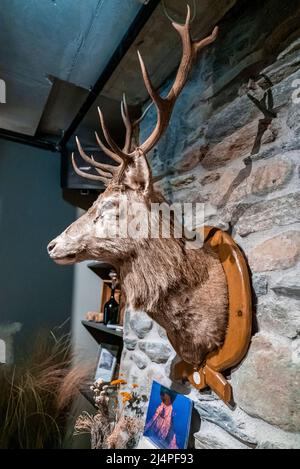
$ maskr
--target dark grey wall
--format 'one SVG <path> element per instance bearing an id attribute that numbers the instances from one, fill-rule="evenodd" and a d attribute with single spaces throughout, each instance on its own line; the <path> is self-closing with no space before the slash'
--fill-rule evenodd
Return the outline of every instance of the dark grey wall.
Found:
<path id="1" fill-rule="evenodd" d="M 72 267 L 62 267 L 55 264 L 49 259 L 46 250 L 47 243 L 64 229 L 75 217 L 75 208 L 63 201 L 59 184 L 60 162 L 60 155 L 33 148 L 0 140 L 0 323 L 19 321 L 24 325 L 18 335 L 17 344 L 31 341 L 40 328 L 51 328 L 60 324 L 71 315 L 73 272 Z"/>

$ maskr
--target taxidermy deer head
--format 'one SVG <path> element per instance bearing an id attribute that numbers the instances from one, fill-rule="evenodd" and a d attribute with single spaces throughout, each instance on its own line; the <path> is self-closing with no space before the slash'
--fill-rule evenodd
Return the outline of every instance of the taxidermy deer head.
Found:
<path id="1" fill-rule="evenodd" d="M 85 153 L 78 139 L 76 139 L 79 153 L 83 160 L 95 169 L 97 174 L 86 174 L 78 168 L 73 153 L 72 160 L 74 169 L 78 175 L 90 179 L 104 182 L 107 187 L 90 209 L 48 245 L 48 251 L 51 258 L 59 264 L 70 264 L 90 259 L 102 260 L 110 263 L 119 270 L 122 287 L 129 309 L 145 311 L 166 330 L 170 341 L 181 358 L 195 366 L 199 366 L 207 354 L 221 345 L 224 339 L 227 321 L 227 291 L 225 277 L 219 259 L 205 247 L 198 249 L 188 249 L 185 237 L 177 238 L 171 233 L 170 237 L 157 236 L 157 237 L 111 234 L 110 228 L 117 220 L 117 225 L 122 223 L 123 212 L 119 207 L 126 201 L 127 207 L 128 225 L 135 213 L 135 206 L 142 207 L 144 219 L 149 221 L 151 204 L 164 202 L 164 197 L 154 189 L 151 172 L 146 155 L 158 141 L 168 125 L 173 107 L 187 79 L 188 74 L 199 50 L 213 42 L 217 35 L 217 27 L 209 37 L 198 41 L 192 41 L 190 35 L 190 11 L 189 6 L 185 25 L 173 23 L 182 40 L 182 56 L 175 80 L 167 96 L 163 99 L 153 87 L 141 55 L 138 55 L 145 85 L 157 112 L 157 123 L 151 135 L 142 143 L 134 146 L 132 137 L 134 129 L 143 117 L 132 123 L 124 97 L 121 104 L 121 111 L 126 130 L 125 144 L 122 150 L 112 139 L 106 126 L 101 111 L 99 110 L 100 123 L 107 143 L 103 144 L 96 132 L 96 139 L 103 152 L 115 161 L 118 165 L 109 165 L 101 163 Z M 155 222 L 160 223 L 159 217 Z"/>

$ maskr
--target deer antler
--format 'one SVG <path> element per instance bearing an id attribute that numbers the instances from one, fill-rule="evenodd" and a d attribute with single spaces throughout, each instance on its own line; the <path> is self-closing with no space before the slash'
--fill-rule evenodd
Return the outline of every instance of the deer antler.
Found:
<path id="1" fill-rule="evenodd" d="M 73 167 L 76 173 L 82 177 L 96 181 L 100 181 L 105 183 L 106 186 L 118 171 L 118 167 L 98 162 L 94 159 L 93 154 L 89 157 L 84 151 L 77 136 L 76 141 L 79 153 L 83 160 L 87 162 L 90 166 L 95 167 L 96 171 L 98 172 L 99 176 L 86 173 L 82 171 L 77 167 L 74 156 L 74 152 L 72 155 L 72 161 Z"/>
<path id="2" fill-rule="evenodd" d="M 126 153 L 130 152 L 131 148 L 132 140 L 133 128 L 133 124 L 130 119 L 128 108 L 126 100 L 125 93 L 124 92 L 121 102 L 121 114 L 122 118 L 126 131 L 125 143 L 123 149 L 124 152 Z"/>
<path id="3" fill-rule="evenodd" d="M 211 35 L 199 41 L 192 41 L 190 34 L 190 8 L 187 4 L 187 14 L 185 23 L 183 25 L 173 22 L 172 24 L 179 34 L 182 42 L 182 56 L 174 82 L 166 97 L 162 98 L 153 87 L 147 70 L 141 55 L 138 50 L 138 56 L 144 82 L 147 90 L 152 101 L 140 118 L 132 122 L 130 118 L 126 99 L 124 94 L 121 103 L 121 115 L 126 131 L 124 147 L 121 149 L 113 140 L 106 126 L 102 112 L 98 107 L 98 110 L 102 131 L 106 141 L 110 148 L 102 142 L 96 131 L 95 133 L 96 139 L 98 144 L 104 153 L 118 163 L 118 167 L 97 162 L 92 155 L 90 158 L 83 150 L 78 138 L 76 138 L 79 153 L 84 160 L 96 169 L 99 175 L 93 175 L 85 173 L 78 168 L 74 158 L 74 154 L 72 154 L 72 162 L 75 172 L 81 176 L 93 180 L 98 180 L 103 182 L 107 185 L 112 179 L 121 175 L 126 167 L 132 160 L 138 150 L 138 155 L 148 153 L 158 141 L 167 127 L 175 102 L 183 88 L 194 60 L 199 50 L 215 41 L 218 33 L 218 27 L 215 27 Z M 153 131 L 144 143 L 133 150 L 132 145 L 133 130 L 142 120 L 153 103 L 157 111 L 157 122 Z"/>
<path id="4" fill-rule="evenodd" d="M 155 105 L 157 112 L 157 123 L 155 128 L 152 133 L 144 143 L 140 146 L 141 150 L 145 153 L 149 152 L 157 142 L 163 133 L 167 126 L 171 115 L 172 110 L 179 95 L 187 79 L 188 74 L 192 66 L 193 61 L 199 51 L 207 45 L 215 41 L 218 33 L 218 27 L 215 27 L 211 35 L 199 41 L 192 41 L 190 34 L 190 7 L 187 5 L 187 14 L 184 26 L 174 22 L 172 24 L 179 34 L 182 42 L 182 56 L 175 80 L 167 96 L 163 98 L 156 92 L 150 80 L 149 75 L 140 53 L 138 52 L 139 59 L 143 77 L 146 88 L 151 98 Z"/>
<path id="5" fill-rule="evenodd" d="M 153 102 L 150 103 L 146 108 L 140 117 L 132 122 L 130 118 L 127 104 L 126 99 L 125 93 L 124 92 L 123 97 L 121 103 L 121 113 L 124 124 L 126 129 L 126 133 L 125 142 L 123 149 L 123 152 L 130 153 L 132 145 L 132 138 L 134 129 L 139 125 L 146 115 L 148 111 L 153 104 Z"/>
<path id="6" fill-rule="evenodd" d="M 74 170 L 78 175 L 84 178 L 89 179 L 95 181 L 100 181 L 107 185 L 109 184 L 111 177 L 109 178 L 101 176 L 90 174 L 83 171 L 79 169 L 75 161 L 74 152 L 73 152 L 71 157 Z M 98 163 L 94 160 L 92 158 L 91 161 L 94 162 L 90 164 L 95 167 L 95 163 Z M 97 171 L 101 171 L 100 170 L 96 168 Z"/>
<path id="7" fill-rule="evenodd" d="M 122 173 L 121 168 L 125 169 L 130 160 L 130 156 L 129 152 L 132 146 L 132 138 L 134 129 L 143 119 L 152 105 L 153 103 L 149 104 L 143 113 L 139 118 L 132 122 L 130 118 L 125 95 L 124 93 L 121 103 L 121 113 L 126 131 L 125 142 L 122 150 L 117 146 L 111 137 L 105 125 L 103 115 L 98 107 L 99 117 L 104 136 L 105 136 L 112 149 L 109 149 L 101 140 L 97 132 L 95 132 L 96 141 L 104 153 L 106 154 L 119 164 L 118 166 L 110 165 L 98 162 L 94 159 L 93 155 L 89 156 L 85 153 L 77 136 L 76 138 L 76 142 L 80 156 L 91 166 L 95 168 L 99 175 L 99 176 L 86 173 L 79 169 L 72 153 L 72 162 L 75 172 L 82 177 L 95 181 L 100 181 L 108 185 L 115 176 Z"/>

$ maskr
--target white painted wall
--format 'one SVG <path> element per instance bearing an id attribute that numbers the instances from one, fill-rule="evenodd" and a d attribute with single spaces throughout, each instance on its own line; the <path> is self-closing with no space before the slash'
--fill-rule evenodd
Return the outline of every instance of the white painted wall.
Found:
<path id="1" fill-rule="evenodd" d="M 0 363 L 6 363 L 6 345 L 4 340 L 0 339 Z"/>
<path id="2" fill-rule="evenodd" d="M 76 361 L 96 360 L 98 350 L 98 346 L 96 342 L 87 331 L 81 322 L 85 317 L 86 312 L 91 311 L 99 311 L 102 288 L 102 280 L 86 266 L 90 262 L 84 262 L 75 265 L 74 276 L 72 315 L 72 343 Z M 82 214 L 82 210 L 78 210 L 78 217 Z"/>

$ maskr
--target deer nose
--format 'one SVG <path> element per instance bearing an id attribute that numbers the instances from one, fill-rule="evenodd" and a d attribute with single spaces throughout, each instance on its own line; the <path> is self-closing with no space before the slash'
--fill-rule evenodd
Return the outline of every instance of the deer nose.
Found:
<path id="1" fill-rule="evenodd" d="M 55 249 L 56 243 L 54 242 L 50 242 L 47 248 L 49 255 L 51 252 L 52 250 L 53 252 L 54 247 Z"/>

